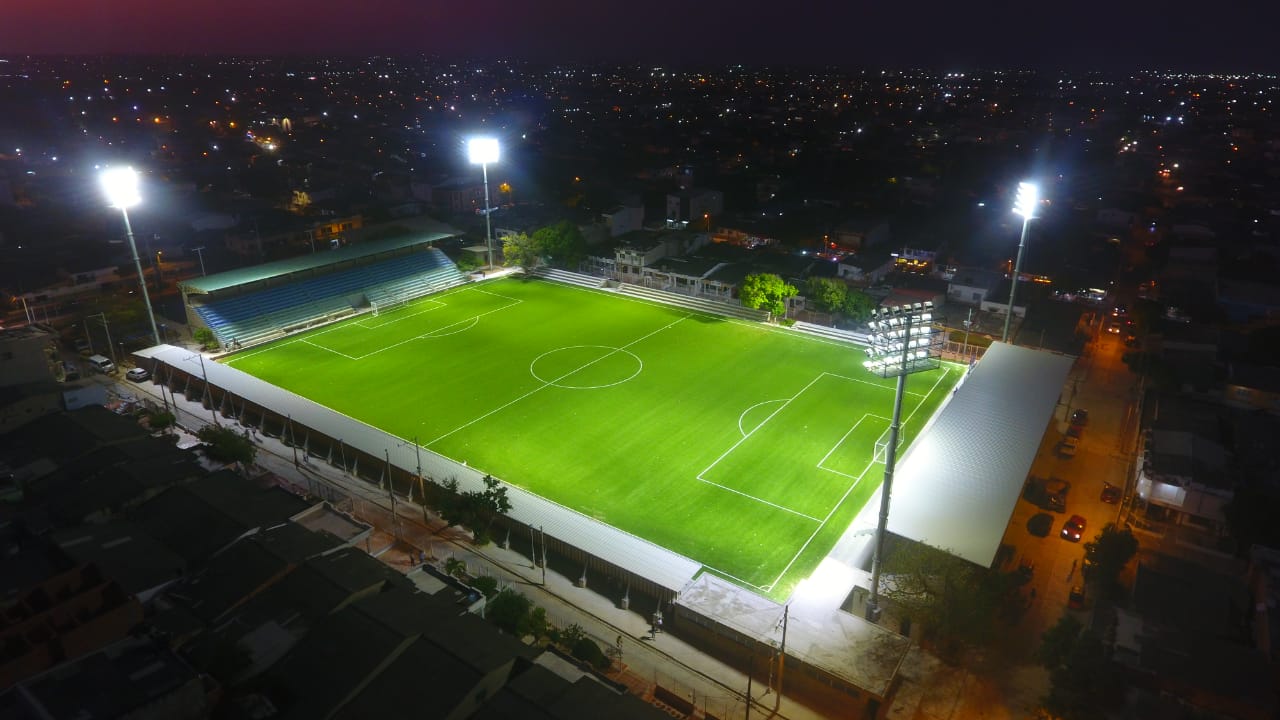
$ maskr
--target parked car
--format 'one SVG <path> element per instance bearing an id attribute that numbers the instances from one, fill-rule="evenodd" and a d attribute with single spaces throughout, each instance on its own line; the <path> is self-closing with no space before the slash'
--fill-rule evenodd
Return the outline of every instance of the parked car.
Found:
<path id="1" fill-rule="evenodd" d="M 1078 409 L 1073 411 L 1070 417 L 1070 425 L 1083 427 L 1088 424 L 1089 413 L 1087 409 Z"/>
<path id="2" fill-rule="evenodd" d="M 1069 592 L 1068 606 L 1072 609 L 1083 609 L 1085 602 L 1085 595 L 1083 586 L 1076 585 Z"/>
<path id="3" fill-rule="evenodd" d="M 1121 495 L 1121 491 L 1119 487 L 1105 481 L 1101 494 L 1101 500 L 1106 503 L 1115 504 L 1119 502 Z"/>
<path id="4" fill-rule="evenodd" d="M 151 375 L 150 371 L 144 368 L 136 367 L 129 370 L 126 374 L 127 379 L 134 382 L 142 382 L 148 380 Z"/>
<path id="5" fill-rule="evenodd" d="M 1068 458 L 1075 457 L 1079 448 L 1079 440 L 1075 437 L 1067 436 L 1058 444 L 1057 451 L 1059 455 Z"/>
<path id="6" fill-rule="evenodd" d="M 1061 533 L 1061 537 L 1072 542 L 1079 542 L 1083 535 L 1087 522 L 1082 516 L 1074 515 L 1067 520 Z"/>

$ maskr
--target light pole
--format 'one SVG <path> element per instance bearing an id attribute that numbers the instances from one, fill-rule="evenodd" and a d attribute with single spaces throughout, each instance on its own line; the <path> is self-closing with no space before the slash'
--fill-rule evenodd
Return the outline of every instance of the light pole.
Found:
<path id="1" fill-rule="evenodd" d="M 156 324 L 132 229 L 128 217 L 127 209 L 139 203 L 141 199 L 138 188 L 137 173 L 130 167 L 107 169 L 101 176 L 101 181 L 110 206 L 120 209 L 125 224 L 126 234 L 138 276 L 139 283 L 156 344 L 162 344 Z"/>
<path id="2" fill-rule="evenodd" d="M 877 623 L 882 612 L 879 606 L 879 585 L 883 562 L 884 546 L 900 426 L 902 403 L 904 397 L 906 376 L 912 373 L 936 368 L 940 365 L 935 345 L 939 336 L 933 326 L 933 302 L 924 302 L 907 305 L 882 308 L 874 314 L 869 324 L 871 331 L 865 366 L 877 375 L 897 378 L 894 405 L 885 456 L 885 467 L 872 567 L 871 595 L 866 610 L 866 619 Z"/>
<path id="3" fill-rule="evenodd" d="M 192 248 L 193 251 L 197 253 L 201 270 L 201 275 L 206 276 L 205 266 L 202 253 L 205 248 L 204 246 L 199 246 L 201 247 Z"/>
<path id="4" fill-rule="evenodd" d="M 106 336 L 108 351 L 113 364 L 117 364 L 116 355 L 112 343 L 108 323 L 104 312 L 92 315 L 86 316 L 86 320 L 93 318 L 100 318 L 103 325 Z M 93 352 L 92 343 L 90 339 L 90 351 Z M 89 336 L 87 324 L 86 326 L 86 336 Z"/>
<path id="5" fill-rule="evenodd" d="M 484 212 L 486 224 L 486 245 L 488 257 L 488 266 L 493 267 L 493 252 L 491 234 L 489 187 L 487 176 L 487 164 L 499 161 L 499 144 L 495 138 L 487 137 L 475 137 L 468 140 L 468 149 L 469 161 L 473 164 L 481 164 L 483 173 L 485 204 Z"/>
<path id="6" fill-rule="evenodd" d="M 1002 342 L 1007 342 L 1014 309 L 1014 300 L 1028 233 L 1029 223 L 1033 218 L 1035 209 L 1039 199 L 1039 190 L 1036 184 L 1028 182 L 1020 182 L 1018 189 L 1013 213 L 1023 216 L 1023 221 L 1019 245 L 1012 278 L 1008 307 L 1002 335 Z"/>

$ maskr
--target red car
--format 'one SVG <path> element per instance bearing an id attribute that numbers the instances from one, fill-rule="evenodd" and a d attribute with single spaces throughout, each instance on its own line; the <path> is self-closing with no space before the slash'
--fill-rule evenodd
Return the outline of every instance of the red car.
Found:
<path id="1" fill-rule="evenodd" d="M 1072 542 L 1079 542 L 1083 535 L 1087 522 L 1082 516 L 1074 515 L 1067 520 L 1061 533 L 1061 537 Z"/>
<path id="2" fill-rule="evenodd" d="M 1119 502 L 1121 496 L 1121 492 L 1120 488 L 1110 483 L 1104 483 L 1104 487 L 1101 494 L 1101 500 L 1106 503 L 1115 504 Z"/>

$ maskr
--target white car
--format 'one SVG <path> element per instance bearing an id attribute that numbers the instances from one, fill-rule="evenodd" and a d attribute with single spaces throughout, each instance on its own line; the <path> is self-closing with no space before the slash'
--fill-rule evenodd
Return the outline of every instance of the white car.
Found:
<path id="1" fill-rule="evenodd" d="M 144 368 L 136 367 L 129 370 L 126 374 L 127 379 L 134 382 L 142 382 L 149 379 L 151 375 L 150 371 Z"/>

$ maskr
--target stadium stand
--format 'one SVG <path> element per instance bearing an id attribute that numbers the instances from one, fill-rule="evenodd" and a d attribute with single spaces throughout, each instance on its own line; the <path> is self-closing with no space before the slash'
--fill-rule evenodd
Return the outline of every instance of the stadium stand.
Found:
<path id="1" fill-rule="evenodd" d="M 701 312 L 759 322 L 765 321 L 769 318 L 767 311 L 743 307 L 743 306 L 654 289 L 622 282 L 617 289 L 618 293 L 671 305 L 682 307 Z"/>
<path id="2" fill-rule="evenodd" d="M 548 267 L 539 267 L 528 274 L 537 277 L 554 280 L 564 283 L 594 289 L 599 289 L 605 286 L 605 279 L 595 276 L 577 273 Z"/>
<path id="3" fill-rule="evenodd" d="M 870 345 L 870 339 L 867 333 L 858 333 L 797 320 L 793 327 L 794 330 L 821 337 L 863 345 Z"/>
<path id="4" fill-rule="evenodd" d="M 441 250 L 401 242 L 340 255 L 333 253 L 305 262 L 296 260 L 274 272 L 267 265 L 239 272 L 253 274 L 237 284 L 237 278 L 203 278 L 192 282 L 184 290 L 184 299 L 194 320 L 210 329 L 221 344 L 241 347 L 259 343 L 290 332 L 355 314 L 377 303 L 403 302 L 465 282 L 465 278 Z"/>

